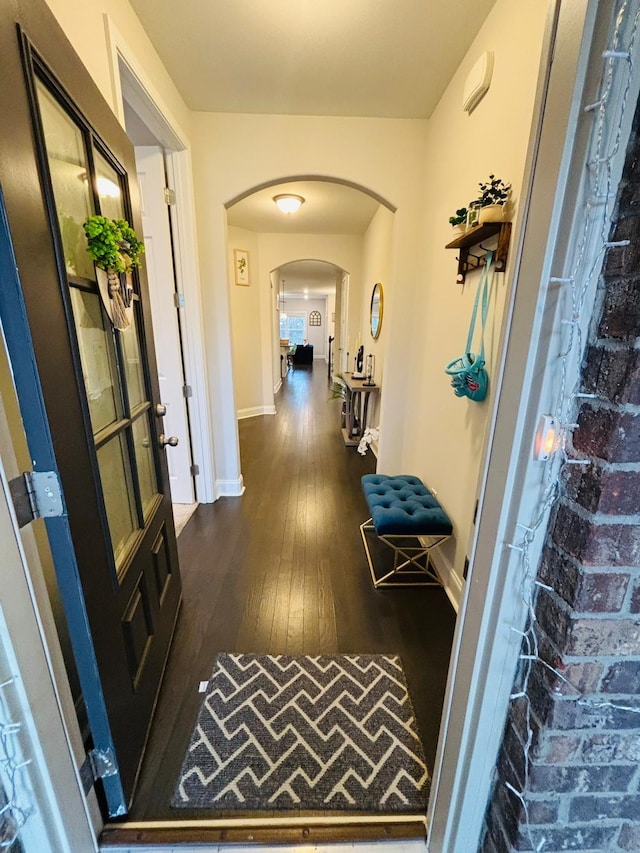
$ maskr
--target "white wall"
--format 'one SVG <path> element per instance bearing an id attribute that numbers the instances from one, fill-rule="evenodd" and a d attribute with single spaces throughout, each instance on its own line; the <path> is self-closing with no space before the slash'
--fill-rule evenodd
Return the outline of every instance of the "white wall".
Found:
<path id="1" fill-rule="evenodd" d="M 360 302 L 358 330 L 360 341 L 364 344 L 365 368 L 367 354 L 375 355 L 375 383 L 381 387 L 381 395 L 372 395 L 368 416 L 368 426 L 378 427 L 380 419 L 380 409 L 384 396 L 385 390 L 383 378 L 390 324 L 387 319 L 392 314 L 394 292 L 398 289 L 399 284 L 393 280 L 391 273 L 394 215 L 386 208 L 380 207 L 374 216 L 365 234 L 363 244 L 363 284 Z M 370 316 L 371 298 L 374 284 L 380 282 L 383 287 L 383 314 L 379 337 L 375 341 L 371 335 Z M 374 452 L 378 453 L 378 442 L 373 445 Z"/>
<path id="2" fill-rule="evenodd" d="M 413 279 L 414 321 L 406 350 L 410 403 L 405 424 L 405 467 L 433 486 L 454 523 L 455 541 L 445 553 L 453 587 L 459 587 L 472 526 L 478 479 L 491 403 L 491 392 L 483 404 L 455 397 L 444 372 L 445 364 L 463 353 L 479 272 L 470 273 L 464 288 L 456 283 L 456 251 L 443 249 L 452 236 L 447 217 L 476 196 L 477 183 L 493 173 L 512 183 L 516 205 L 519 201 L 547 6 L 537 0 L 498 1 L 431 118 L 426 149 L 426 178 L 423 185 L 426 219 L 417 247 L 424 256 L 424 266 Z M 472 65 L 484 50 L 495 51 L 494 74 L 490 90 L 471 116 L 461 110 L 463 84 Z M 513 264 L 512 255 L 506 273 L 494 277 L 486 336 L 488 374 L 495 377 L 500 327 Z"/>
<path id="3" fill-rule="evenodd" d="M 124 39 L 153 83 L 154 90 L 188 139 L 190 131 L 192 113 L 187 107 L 156 52 L 128 0 L 102 0 L 98 3 L 81 0 L 45 0 L 105 98 L 118 115 L 117 94 L 112 77 L 104 16 L 108 16 Z"/>
<path id="4" fill-rule="evenodd" d="M 264 283 L 260 281 L 259 247 L 256 232 L 229 226 L 228 231 L 228 287 L 232 330 L 234 387 L 238 418 L 259 414 L 265 414 L 262 396 L 261 365 L 262 361 L 261 336 L 261 310 L 260 289 Z M 241 249 L 249 252 L 249 286 L 236 285 L 234 271 L 234 249 Z"/>

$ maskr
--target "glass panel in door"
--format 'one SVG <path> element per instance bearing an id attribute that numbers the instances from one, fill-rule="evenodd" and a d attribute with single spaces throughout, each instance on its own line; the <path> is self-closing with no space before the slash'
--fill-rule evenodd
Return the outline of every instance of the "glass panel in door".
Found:
<path id="1" fill-rule="evenodd" d="M 89 172 L 83 134 L 67 113 L 39 81 L 36 86 L 45 138 L 50 172 L 63 247 L 65 264 L 68 274 L 93 279 L 95 275 L 92 261 L 86 251 L 86 242 L 82 224 L 93 212 L 92 196 L 88 177 Z"/>
<path id="2" fill-rule="evenodd" d="M 132 535 L 137 528 L 136 512 L 131 483 L 132 477 L 125 438 L 122 433 L 115 436 L 97 451 L 97 455 L 103 493 L 114 555 L 117 567 L 122 562 L 131 543 Z"/>
<path id="3" fill-rule="evenodd" d="M 97 286 L 93 264 L 86 250 L 87 242 L 82 225 L 93 212 L 94 187 L 100 215 L 115 219 L 125 218 L 124 192 L 127 184 L 101 151 L 92 146 L 92 159 L 85 154 L 90 148 L 90 136 L 58 102 L 42 83 L 38 82 L 37 89 L 53 190 L 69 279 L 71 305 L 92 431 L 97 443 L 96 452 L 107 524 L 109 529 L 115 569 L 118 574 L 136 540 L 136 535 L 153 502 L 150 496 L 157 491 L 148 427 L 145 432 L 147 447 L 143 446 L 140 425 L 133 431 L 131 416 L 139 417 L 148 407 L 136 322 L 124 333 L 114 330 L 103 305 L 103 298 Z"/>
<path id="4" fill-rule="evenodd" d="M 152 432 L 149 421 L 150 410 L 147 410 L 133 422 L 132 430 L 142 504 L 145 521 L 158 493 L 158 489 L 152 450 Z"/>
<path id="5" fill-rule="evenodd" d="M 121 395 L 111 331 L 106 325 L 104 313 L 99 295 L 76 287 L 71 287 L 70 291 L 85 386 L 94 434 L 115 421 L 122 416 Z"/>
<path id="6" fill-rule="evenodd" d="M 100 210 L 102 215 L 112 219 L 124 219 L 124 211 L 120 176 L 101 153 L 94 149 L 94 160 L 96 172 L 96 188 L 99 198 Z"/>
<path id="7" fill-rule="evenodd" d="M 132 411 L 146 400 L 145 385 L 142 367 L 140 346 L 138 330 L 137 313 L 134 306 L 132 322 L 128 328 L 120 333 L 120 339 L 122 344 L 125 374 L 128 394 L 129 410 Z"/>

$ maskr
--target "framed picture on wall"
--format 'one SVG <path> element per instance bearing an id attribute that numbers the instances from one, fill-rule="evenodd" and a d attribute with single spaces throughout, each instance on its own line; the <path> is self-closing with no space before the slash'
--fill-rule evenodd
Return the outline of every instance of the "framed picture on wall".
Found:
<path id="1" fill-rule="evenodd" d="M 235 284 L 243 286 L 249 286 L 249 252 L 241 249 L 234 249 L 234 262 Z"/>

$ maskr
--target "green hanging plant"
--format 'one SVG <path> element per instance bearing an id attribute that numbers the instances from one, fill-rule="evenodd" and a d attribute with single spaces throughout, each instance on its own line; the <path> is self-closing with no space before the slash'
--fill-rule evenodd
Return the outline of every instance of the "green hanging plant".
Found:
<path id="1" fill-rule="evenodd" d="M 116 329 L 123 330 L 129 327 L 133 292 L 133 286 L 130 275 L 132 269 L 140 265 L 144 246 L 126 220 L 121 219 L 115 220 L 99 215 L 95 215 L 90 217 L 82 224 L 87 238 L 87 251 L 98 269 L 106 273 L 105 296 L 98 273 L 98 282 L 106 309 Z"/>
<path id="2" fill-rule="evenodd" d="M 123 219 L 115 220 L 99 215 L 90 216 L 84 223 L 83 227 L 87 238 L 87 250 L 97 267 L 108 272 L 121 273 L 126 273 L 139 266 L 141 261 L 141 255 L 144 251 L 144 245 L 128 222 Z"/>

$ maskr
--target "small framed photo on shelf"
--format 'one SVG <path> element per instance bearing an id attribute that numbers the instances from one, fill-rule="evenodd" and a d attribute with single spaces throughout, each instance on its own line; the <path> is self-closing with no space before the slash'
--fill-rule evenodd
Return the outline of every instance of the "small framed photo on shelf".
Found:
<path id="1" fill-rule="evenodd" d="M 234 264 L 235 284 L 242 286 L 249 286 L 250 282 L 249 277 L 249 251 L 238 249 L 234 249 Z"/>

